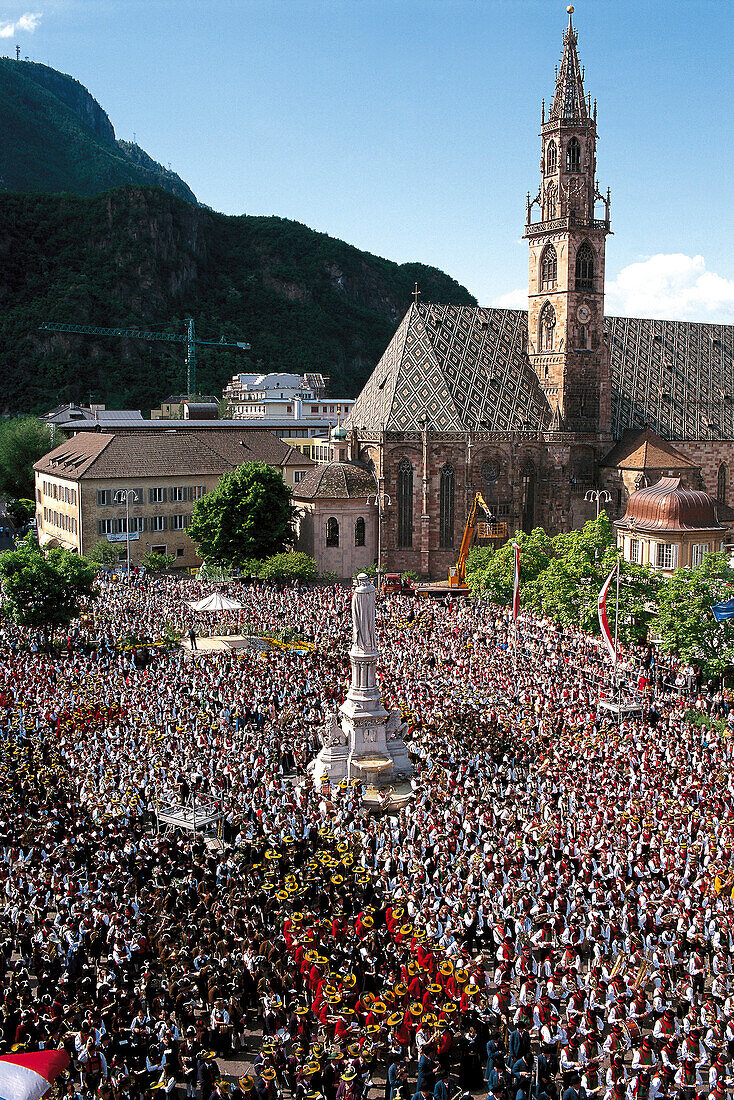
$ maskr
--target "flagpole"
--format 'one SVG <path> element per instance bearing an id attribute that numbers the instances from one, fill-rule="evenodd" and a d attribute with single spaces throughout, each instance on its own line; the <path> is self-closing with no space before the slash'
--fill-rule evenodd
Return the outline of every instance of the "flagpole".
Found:
<path id="1" fill-rule="evenodd" d="M 619 609 L 620 571 L 618 560 L 617 564 L 616 587 L 615 629 L 614 638 L 614 647 L 615 653 L 614 670 L 617 692 L 617 711 L 618 725 L 621 721 L 620 706 L 621 708 L 621 687 L 618 674 L 618 649 L 617 645 L 618 635 Z"/>

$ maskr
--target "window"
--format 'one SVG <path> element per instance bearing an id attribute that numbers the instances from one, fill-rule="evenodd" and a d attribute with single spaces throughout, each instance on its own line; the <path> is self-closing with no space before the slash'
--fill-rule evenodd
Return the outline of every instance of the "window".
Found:
<path id="1" fill-rule="evenodd" d="M 195 486 L 193 491 L 193 495 L 192 499 L 195 501 L 200 499 L 206 495 L 207 491 L 206 486 L 200 485 L 202 486 Z"/>
<path id="2" fill-rule="evenodd" d="M 150 520 L 150 531 L 162 531 L 167 529 L 167 522 L 166 524 L 167 517 L 162 515 L 153 515 Z"/>
<path id="3" fill-rule="evenodd" d="M 335 548 L 339 546 L 339 525 L 337 520 L 335 517 L 331 517 L 327 520 L 326 529 L 326 546 Z"/>
<path id="4" fill-rule="evenodd" d="M 98 534 L 102 535 L 115 534 L 120 532 L 121 528 L 117 519 L 112 518 L 110 519 L 102 519 L 98 520 Z"/>
<path id="5" fill-rule="evenodd" d="M 176 549 L 176 556 L 179 557 L 183 557 L 186 550 L 182 547 L 180 547 Z"/>
<path id="6" fill-rule="evenodd" d="M 551 182 L 548 186 L 545 193 L 545 201 L 544 220 L 550 220 L 556 217 L 557 201 L 557 188 L 555 182 Z"/>
<path id="7" fill-rule="evenodd" d="M 581 168 L 581 149 L 580 144 L 577 138 L 573 137 L 568 143 L 566 157 L 566 170 L 569 172 L 579 172 Z"/>
<path id="8" fill-rule="evenodd" d="M 149 503 L 164 503 L 166 498 L 166 491 L 164 487 L 155 487 L 148 490 L 148 499 Z"/>
<path id="9" fill-rule="evenodd" d="M 541 290 L 549 290 L 556 286 L 557 278 L 557 254 L 553 245 L 548 243 L 543 251 L 541 258 Z"/>
<path id="10" fill-rule="evenodd" d="M 455 476 L 453 467 L 448 463 L 441 469 L 440 482 L 439 546 L 444 547 L 452 547 L 454 542 L 455 483 Z"/>
<path id="11" fill-rule="evenodd" d="M 354 543 L 355 547 L 365 547 L 365 521 L 363 517 L 358 517 L 355 522 Z"/>
<path id="12" fill-rule="evenodd" d="M 693 567 L 700 566 L 703 562 L 704 558 L 710 551 L 710 546 L 709 542 L 704 544 L 693 544 L 691 548 L 691 564 Z"/>
<path id="13" fill-rule="evenodd" d="M 629 556 L 628 561 L 639 564 L 640 560 L 640 544 L 638 539 L 632 539 L 629 543 Z"/>
<path id="14" fill-rule="evenodd" d="M 108 506 L 112 504 L 112 490 L 109 489 L 97 490 L 97 506 Z"/>
<path id="15" fill-rule="evenodd" d="M 555 312 L 550 302 L 546 302 L 541 311 L 539 321 L 539 351 L 552 351 L 554 342 L 554 332 L 556 321 L 556 317 Z"/>
<path id="16" fill-rule="evenodd" d="M 171 530 L 184 530 L 186 523 L 185 524 L 186 516 L 182 514 L 175 514 L 170 517 L 171 522 L 170 527 Z"/>
<path id="17" fill-rule="evenodd" d="M 167 551 L 167 547 L 165 543 L 161 545 L 155 545 L 151 546 L 151 552 L 158 554 L 165 555 Z"/>
<path id="18" fill-rule="evenodd" d="M 584 242 L 579 249 L 576 256 L 575 275 L 575 282 L 576 290 L 585 290 L 592 291 L 594 288 L 594 254 L 588 242 Z"/>
<path id="19" fill-rule="evenodd" d="M 175 486 L 168 489 L 168 498 L 170 502 L 182 502 L 186 499 L 184 487 L 179 486 Z"/>
<path id="20" fill-rule="evenodd" d="M 305 471 L 296 470 L 294 473 L 294 484 L 298 484 L 302 480 L 305 475 Z"/>
<path id="21" fill-rule="evenodd" d="M 558 161 L 558 153 L 556 144 L 554 140 L 551 140 L 548 144 L 546 154 L 546 174 L 556 170 Z"/>
<path id="22" fill-rule="evenodd" d="M 405 457 L 400 463 L 398 471 L 398 546 L 402 548 L 412 547 L 413 521 L 413 469 L 409 460 Z"/>
<path id="23" fill-rule="evenodd" d="M 721 464 L 718 471 L 717 484 L 717 499 L 722 503 L 726 503 L 727 483 L 727 467 L 725 464 Z"/>
<path id="24" fill-rule="evenodd" d="M 677 566 L 678 550 L 678 545 L 658 543 L 656 546 L 655 564 L 657 569 L 672 569 Z"/>

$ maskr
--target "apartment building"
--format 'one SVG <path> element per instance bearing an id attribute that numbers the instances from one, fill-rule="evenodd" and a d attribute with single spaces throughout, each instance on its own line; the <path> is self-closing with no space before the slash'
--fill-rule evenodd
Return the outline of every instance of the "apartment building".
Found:
<path id="1" fill-rule="evenodd" d="M 267 432 L 250 431 L 228 432 L 175 430 L 113 434 L 82 432 L 60 445 L 35 464 L 36 515 L 40 545 L 57 545 L 85 554 L 100 540 L 119 545 L 121 558 L 125 556 L 129 540 L 131 562 L 138 565 L 147 551 L 174 554 L 178 568 L 189 568 L 201 563 L 188 533 L 195 502 L 214 488 L 223 474 L 248 461 L 262 461 L 280 470 L 288 484 L 293 485 L 314 463 Z"/>

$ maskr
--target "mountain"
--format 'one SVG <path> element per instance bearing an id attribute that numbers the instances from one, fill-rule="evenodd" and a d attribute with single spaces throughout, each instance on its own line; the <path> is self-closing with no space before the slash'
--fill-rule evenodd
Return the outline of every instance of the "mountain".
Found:
<path id="1" fill-rule="evenodd" d="M 298 223 L 274 217 L 225 217 L 158 189 L 130 187 L 95 196 L 0 193 L 0 344 L 1 412 L 44 411 L 58 403 L 93 399 L 114 407 L 152 408 L 169 392 L 180 392 L 185 384 L 185 346 L 125 339 L 42 333 L 37 330 L 43 321 L 114 327 L 160 327 L 161 331 L 183 332 L 183 318 L 194 316 L 200 338 L 250 342 L 252 352 L 197 350 L 198 388 L 202 393 L 219 393 L 233 372 L 254 370 L 317 371 L 331 376 L 331 393 L 354 397 L 362 387 L 410 303 L 414 283 L 418 281 L 423 301 L 476 305 L 468 291 L 439 270 L 419 264 L 397 264 L 362 251 Z M 86 131 L 105 127 L 104 119 L 90 109 Z"/>
<path id="2" fill-rule="evenodd" d="M 93 195 L 122 185 L 157 186 L 195 204 L 196 196 L 179 176 L 156 162 L 135 144 L 116 140 L 113 126 L 105 112 L 82 84 L 70 77 L 44 65 L 0 57 L 0 190 L 30 192 L 68 192 L 81 195 Z"/>

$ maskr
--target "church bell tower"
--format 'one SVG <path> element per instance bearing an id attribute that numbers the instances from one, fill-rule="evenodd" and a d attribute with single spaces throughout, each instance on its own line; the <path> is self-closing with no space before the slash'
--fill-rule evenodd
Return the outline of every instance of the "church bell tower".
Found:
<path id="1" fill-rule="evenodd" d="M 593 108 L 584 93 L 583 76 L 577 53 L 577 35 L 572 23 L 573 6 L 568 8 L 569 22 L 564 36 L 562 61 L 556 77 L 555 95 L 547 118 L 543 104 L 541 127 L 541 185 L 533 201 L 528 194 L 526 231 L 529 247 L 528 355 L 554 412 L 554 427 L 575 432 L 609 434 L 611 426 L 611 405 L 609 352 L 603 334 L 605 241 L 610 229 L 610 197 L 600 193 L 596 179 L 596 103 Z"/>

